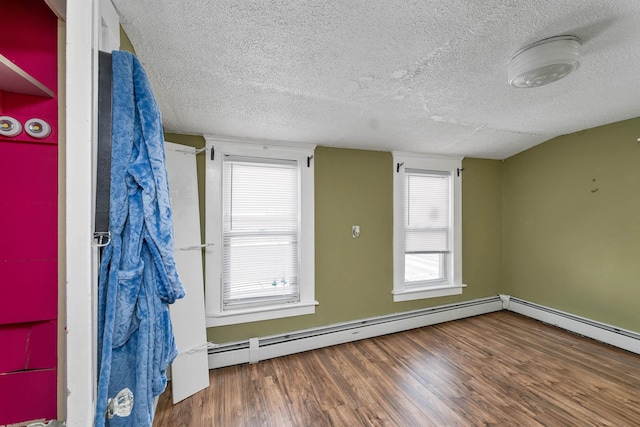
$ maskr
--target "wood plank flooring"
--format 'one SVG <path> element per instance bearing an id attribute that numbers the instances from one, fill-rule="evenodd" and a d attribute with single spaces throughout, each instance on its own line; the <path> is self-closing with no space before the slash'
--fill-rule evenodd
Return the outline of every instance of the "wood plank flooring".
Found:
<path id="1" fill-rule="evenodd" d="M 509 426 L 640 426 L 640 356 L 578 336 L 510 312 L 502 311 L 485 315 L 269 360 L 255 364 L 229 367 L 210 371 L 211 387 L 176 405 L 172 406 L 170 387 L 161 395 L 155 417 L 154 427 L 177 426 L 207 427 L 212 426 L 469 426 L 486 425 Z"/>

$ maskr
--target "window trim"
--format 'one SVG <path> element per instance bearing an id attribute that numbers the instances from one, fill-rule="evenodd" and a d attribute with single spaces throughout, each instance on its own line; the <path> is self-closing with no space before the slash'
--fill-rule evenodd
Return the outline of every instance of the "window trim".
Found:
<path id="1" fill-rule="evenodd" d="M 393 261 L 394 268 L 393 279 L 393 301 L 398 302 L 461 294 L 463 288 L 467 286 L 462 283 L 462 205 L 461 178 L 458 172 L 462 167 L 462 157 L 443 157 L 392 151 L 393 161 Z M 404 279 L 405 274 L 404 213 L 404 197 L 405 169 L 445 172 L 449 173 L 452 178 L 451 192 L 452 208 L 452 216 L 451 251 L 447 267 L 447 279 L 443 281 L 436 281 L 420 286 L 408 286 Z"/>
<path id="2" fill-rule="evenodd" d="M 315 278 L 314 263 L 315 254 L 314 241 L 314 164 L 313 160 L 314 144 L 291 143 L 211 136 L 205 136 L 206 144 L 206 193 L 205 210 L 206 242 L 213 245 L 207 247 L 205 255 L 205 300 L 207 327 L 220 326 L 310 314 L 314 314 L 316 305 L 314 283 Z M 222 287 L 223 250 L 222 159 L 226 155 L 273 159 L 295 160 L 298 164 L 300 181 L 300 227 L 298 248 L 299 252 L 300 298 L 299 302 L 267 305 L 234 309 L 230 310 L 223 307 Z"/>

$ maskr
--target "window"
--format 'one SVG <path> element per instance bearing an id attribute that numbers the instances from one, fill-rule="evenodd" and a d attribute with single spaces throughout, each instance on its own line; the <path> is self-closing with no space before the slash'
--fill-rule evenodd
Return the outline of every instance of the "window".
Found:
<path id="1" fill-rule="evenodd" d="M 298 175 L 297 162 L 224 155 L 223 164 L 223 305 L 228 308 L 278 302 L 299 302 L 298 281 Z"/>
<path id="2" fill-rule="evenodd" d="M 314 299 L 313 206 L 313 146 L 280 146 L 207 138 L 207 147 L 210 153 L 213 147 L 213 159 L 207 159 L 207 214 L 206 219 L 207 241 L 214 244 L 208 248 L 206 256 L 206 292 L 208 327 L 314 313 L 316 303 Z"/>
<path id="3" fill-rule="evenodd" d="M 462 293 L 461 272 L 461 181 L 458 175 L 461 164 L 460 159 L 436 159 L 417 155 L 394 153 L 394 284 L 393 288 L 394 302 L 458 294 Z"/>

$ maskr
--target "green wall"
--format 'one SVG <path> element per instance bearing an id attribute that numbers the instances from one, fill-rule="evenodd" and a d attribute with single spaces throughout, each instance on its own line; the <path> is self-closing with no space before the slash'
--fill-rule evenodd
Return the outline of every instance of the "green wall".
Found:
<path id="1" fill-rule="evenodd" d="M 387 314 L 477 298 L 497 295 L 500 289 L 499 276 L 501 255 L 500 240 L 491 237 L 500 234 L 500 191 L 501 185 L 500 162 L 485 160 L 468 160 L 464 162 L 463 195 L 463 255 L 463 279 L 468 285 L 462 295 L 399 303 L 392 302 L 392 288 L 393 208 L 392 193 L 393 169 L 391 153 L 318 147 L 315 152 L 315 271 L 316 298 L 319 302 L 315 314 L 303 316 L 208 329 L 208 338 L 215 342 L 227 342 Z M 361 225 L 361 237 L 356 239 L 351 236 L 351 225 Z"/>
<path id="2" fill-rule="evenodd" d="M 468 285 L 462 295 L 399 303 L 392 302 L 393 201 L 392 196 L 393 169 L 391 153 L 319 147 L 315 151 L 315 240 L 316 298 L 319 302 L 315 314 L 311 315 L 257 322 L 208 329 L 208 339 L 218 343 L 234 341 L 410 310 L 495 295 L 501 291 L 501 238 L 501 209 L 502 161 L 465 159 L 463 163 L 463 282 Z M 204 137 L 165 133 L 165 140 L 198 148 L 205 146 Z M 199 186 L 200 210 L 204 212 L 205 191 L 204 182 L 206 155 L 200 155 L 197 159 Z M 351 237 L 351 225 L 361 225 L 361 237 L 356 239 Z M 201 231 L 204 239 L 204 223 Z"/>
<path id="3" fill-rule="evenodd" d="M 640 210 L 640 144 L 636 141 L 640 134 L 640 119 L 632 119 L 556 138 L 504 161 L 503 194 L 503 270 L 503 292 L 513 296 L 630 330 L 640 331 Z"/>
<path id="4" fill-rule="evenodd" d="M 392 160 L 391 153 L 318 147 L 315 154 L 316 246 L 316 298 L 319 302 L 315 314 L 311 315 L 208 329 L 208 338 L 216 342 L 227 342 L 488 296 L 502 293 L 631 330 L 640 331 L 637 303 L 640 299 L 640 201 L 640 169 L 634 163 L 640 156 L 640 118 L 556 138 L 503 161 L 467 159 L 463 163 L 463 282 L 469 286 L 458 296 L 400 303 L 392 303 Z M 166 133 L 165 140 L 197 147 L 205 146 L 203 137 Z M 204 171 L 206 156 L 198 156 L 200 204 L 204 212 Z M 361 238 L 353 239 L 350 234 L 351 225 L 361 225 Z"/>
<path id="5" fill-rule="evenodd" d="M 120 27 L 120 50 L 127 51 L 132 53 L 135 55 L 136 53 L 134 48 L 128 36 L 122 27 L 121 25 Z"/>
<path id="6" fill-rule="evenodd" d="M 503 162 L 494 160 L 470 159 L 463 160 L 462 217 L 462 232 L 463 282 L 469 286 L 463 293 L 464 299 L 475 298 L 485 296 L 484 292 L 491 291 L 494 296 L 502 290 L 502 212 L 501 208 L 502 200 L 502 176 Z"/>

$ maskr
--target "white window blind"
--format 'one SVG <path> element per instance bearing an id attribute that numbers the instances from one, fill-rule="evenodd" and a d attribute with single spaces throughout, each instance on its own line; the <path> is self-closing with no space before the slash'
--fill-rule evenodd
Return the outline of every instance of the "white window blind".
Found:
<path id="1" fill-rule="evenodd" d="M 446 255 L 450 250 L 451 217 L 450 212 L 450 174 L 443 172 L 436 172 L 409 169 L 405 171 L 404 241 L 405 245 L 405 282 L 421 282 L 446 279 Z"/>
<path id="2" fill-rule="evenodd" d="M 296 161 L 264 159 L 236 156 L 225 156 L 223 170 L 223 305 L 228 308 L 250 305 L 271 304 L 279 302 L 299 302 L 298 244 L 299 222 L 299 180 Z"/>

